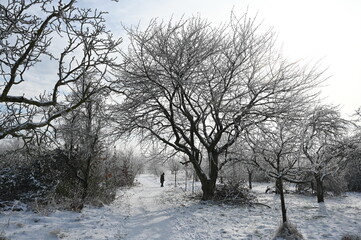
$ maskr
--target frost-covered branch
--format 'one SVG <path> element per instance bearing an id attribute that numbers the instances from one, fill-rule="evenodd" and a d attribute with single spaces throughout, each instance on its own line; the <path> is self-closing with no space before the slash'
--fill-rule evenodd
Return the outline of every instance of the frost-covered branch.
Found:
<path id="1" fill-rule="evenodd" d="M 0 75 L 1 79 L 0 88 L 0 139 L 9 135 L 18 136 L 48 125 L 55 119 L 79 106 L 89 98 L 94 92 L 94 86 L 98 85 L 97 89 L 104 87 L 104 81 L 109 77 L 107 73 L 109 69 L 117 67 L 115 54 L 119 52 L 118 46 L 122 40 L 114 38 L 104 25 L 103 12 L 78 7 L 75 0 L 64 1 L 44 0 L 46 1 L 28 0 L 24 1 L 17 0 L 4 2 L 0 6 Z M 75 101 L 69 102 L 66 96 L 73 92 L 73 87 L 75 83 L 80 81 L 90 75 L 96 76 L 87 91 L 83 91 L 83 95 Z M 39 84 L 40 88 L 29 89 L 28 85 L 35 86 Z"/>

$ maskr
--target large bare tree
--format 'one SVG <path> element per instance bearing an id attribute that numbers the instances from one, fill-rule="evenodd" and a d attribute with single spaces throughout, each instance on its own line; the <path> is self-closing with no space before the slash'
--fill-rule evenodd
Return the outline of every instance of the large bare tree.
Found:
<path id="1" fill-rule="evenodd" d="M 94 93 L 93 89 L 99 89 L 102 82 L 107 76 L 107 70 L 115 66 L 115 55 L 118 51 L 119 39 L 115 39 L 105 27 L 103 13 L 98 11 L 79 7 L 75 0 L 62 0 L 58 1 L 50 0 L 11 0 L 1 2 L 0 9 L 0 104 L 0 139 L 4 138 L 9 135 L 16 136 L 23 136 L 40 128 L 49 126 L 52 120 L 76 108 L 89 98 Z M 76 101 L 70 101 L 65 97 L 71 93 L 73 84 L 88 75 L 95 76 L 85 88 L 83 95 L 78 97 Z M 89 87 L 98 84 L 98 88 Z M 43 81 L 37 84 L 36 79 Z"/>
<path id="2" fill-rule="evenodd" d="M 222 160 L 220 156 L 233 144 L 243 130 L 253 125 L 282 114 L 314 97 L 309 91 L 316 85 L 320 78 L 320 73 L 314 68 L 306 69 L 295 63 L 289 63 L 281 57 L 275 46 L 275 34 L 271 31 L 260 32 L 255 20 L 245 15 L 238 19 L 233 13 L 228 24 L 215 28 L 208 22 L 196 16 L 178 21 L 163 22 L 151 21 L 148 27 L 143 31 L 138 28 L 127 29 L 131 42 L 128 53 L 124 54 L 124 62 L 119 73 L 119 79 L 112 88 L 122 95 L 123 102 L 114 106 L 114 111 L 119 113 L 115 119 L 118 124 L 118 133 L 132 132 L 142 135 L 144 139 L 163 142 L 169 149 L 186 154 L 202 184 L 203 199 L 210 199 L 214 194 L 215 186 Z"/>

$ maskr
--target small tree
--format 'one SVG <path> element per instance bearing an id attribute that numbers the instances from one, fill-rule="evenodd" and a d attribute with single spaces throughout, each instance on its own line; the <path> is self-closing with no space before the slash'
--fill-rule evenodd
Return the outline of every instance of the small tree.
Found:
<path id="1" fill-rule="evenodd" d="M 314 177 L 316 183 L 317 201 L 320 202 L 324 202 L 324 188 L 323 183 L 326 177 L 340 172 L 345 166 L 349 149 L 354 145 L 345 138 L 349 123 L 341 117 L 339 112 L 335 108 L 327 106 L 316 106 L 309 114 L 304 126 L 302 150 L 307 160 L 307 166 L 308 170 Z"/>
<path id="2" fill-rule="evenodd" d="M 143 163 L 140 158 L 140 156 L 136 156 L 133 149 L 126 149 L 122 150 L 119 150 L 114 153 L 115 165 L 113 169 L 109 169 L 110 172 L 112 172 L 116 182 L 117 182 L 117 186 L 129 186 L 133 185 L 136 175 L 140 173 L 141 172 L 143 167 Z"/>
<path id="3" fill-rule="evenodd" d="M 301 138 L 302 126 L 295 116 L 282 119 L 278 118 L 275 122 L 271 122 L 262 126 L 254 132 L 251 132 L 248 138 L 249 143 L 252 149 L 257 156 L 254 158 L 255 164 L 261 168 L 272 178 L 276 180 L 276 190 L 280 195 L 281 207 L 283 223 L 287 221 L 286 207 L 284 195 L 284 181 L 289 181 L 294 182 L 298 180 L 299 171 L 297 168 L 297 164 L 300 159 L 300 149 L 302 137 Z"/>

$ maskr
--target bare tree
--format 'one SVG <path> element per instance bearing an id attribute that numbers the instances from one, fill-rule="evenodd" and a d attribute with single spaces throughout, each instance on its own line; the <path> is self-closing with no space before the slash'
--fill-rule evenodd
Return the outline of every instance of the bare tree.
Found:
<path id="1" fill-rule="evenodd" d="M 95 88 L 88 88 L 91 84 L 101 86 L 103 80 L 107 78 L 107 70 L 116 66 L 114 53 L 118 52 L 119 39 L 115 39 L 110 32 L 106 30 L 104 23 L 103 12 L 78 7 L 75 0 L 62 1 L 44 0 L 11 0 L 3 1 L 0 7 L 0 74 L 2 79 L 0 83 L 0 140 L 9 135 L 16 136 L 25 136 L 30 132 L 35 132 L 42 127 L 49 127 L 51 122 L 65 113 L 72 111 L 84 102 L 92 95 Z M 72 92 L 72 85 L 87 75 L 97 76 L 85 88 L 83 94 L 74 102 L 69 102 L 65 96 Z M 45 84 L 39 89 L 26 87 L 35 83 L 34 79 L 43 72 L 42 77 L 46 78 Z"/>
<path id="2" fill-rule="evenodd" d="M 243 130 L 253 125 L 282 114 L 312 98 L 312 94 L 306 95 L 319 81 L 320 75 L 315 68 L 307 70 L 296 63 L 289 63 L 281 58 L 274 45 L 275 37 L 272 31 L 258 33 L 258 24 L 246 15 L 238 19 L 233 13 L 229 24 L 216 28 L 198 17 L 167 23 L 159 23 L 154 19 L 143 32 L 138 28 L 127 29 L 131 42 L 128 53 L 124 55 L 124 63 L 119 74 L 119 79 L 112 88 L 123 96 L 124 102 L 114 106 L 114 112 L 120 113 L 114 120 L 118 125 L 119 135 L 128 132 L 140 134 L 144 140 L 160 141 L 168 148 L 185 154 L 194 168 L 202 184 L 203 199 L 207 200 L 213 197 L 221 159 L 219 158 L 235 141 Z"/>
<path id="3" fill-rule="evenodd" d="M 276 180 L 276 192 L 280 194 L 280 197 L 283 223 L 287 221 L 286 207 L 285 203 L 283 181 L 289 181 L 294 182 L 298 180 L 299 173 L 297 165 L 301 155 L 302 125 L 300 121 L 292 117 L 279 119 L 275 121 L 259 127 L 255 132 L 250 133 L 249 138 L 249 143 L 254 152 L 257 156 L 254 160 L 256 164 L 272 178 Z"/>
<path id="4" fill-rule="evenodd" d="M 108 124 L 104 113 L 106 106 L 106 96 L 107 92 L 96 89 L 99 86 L 92 84 L 88 84 L 93 81 L 91 76 L 88 76 L 81 81 L 76 82 L 74 89 L 74 94 L 68 97 L 70 101 L 78 102 L 79 95 L 81 95 L 89 89 L 94 92 L 81 106 L 67 114 L 65 114 L 59 119 L 60 125 L 58 128 L 58 140 L 62 145 L 67 157 L 67 164 L 73 169 L 75 178 L 81 183 L 82 193 L 82 200 L 86 199 L 91 191 L 91 182 L 95 187 L 98 183 L 98 177 L 107 154 L 109 152 L 105 143 L 109 135 L 107 129 Z"/>
<path id="5" fill-rule="evenodd" d="M 303 152 L 308 162 L 308 171 L 314 176 L 316 184 L 317 200 L 319 202 L 324 202 L 324 191 L 323 182 L 327 176 L 337 173 L 345 167 L 348 151 L 354 144 L 346 139 L 346 135 L 348 130 L 349 122 L 342 118 L 339 112 L 334 107 L 326 106 L 316 106 L 309 114 L 305 124 L 303 135 L 303 147 L 302 145 Z"/>

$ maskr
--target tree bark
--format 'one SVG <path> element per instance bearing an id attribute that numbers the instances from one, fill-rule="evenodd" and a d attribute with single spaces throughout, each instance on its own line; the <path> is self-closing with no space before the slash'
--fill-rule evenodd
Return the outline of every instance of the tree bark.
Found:
<path id="1" fill-rule="evenodd" d="M 199 166 L 195 167 L 197 176 L 198 176 L 201 182 L 203 195 L 201 200 L 209 200 L 213 199 L 216 188 L 216 183 L 218 176 L 218 154 L 213 152 L 212 152 L 208 154 L 209 158 L 209 177 L 202 171 L 200 171 L 200 167 Z"/>
<path id="2" fill-rule="evenodd" d="M 174 181 L 175 187 L 177 187 L 177 171 L 174 172 L 174 178 L 175 176 Z"/>
<path id="3" fill-rule="evenodd" d="M 323 182 L 320 176 L 316 175 L 318 176 L 315 176 L 316 183 L 317 199 L 318 203 L 323 202 L 324 202 L 324 193 Z"/>
<path id="4" fill-rule="evenodd" d="M 90 172 L 90 168 L 92 157 L 90 156 L 88 156 L 86 163 L 86 168 L 84 174 L 83 189 L 82 200 L 84 201 L 88 195 L 89 186 Z"/>
<path id="5" fill-rule="evenodd" d="M 278 178 L 280 179 L 277 179 L 279 190 L 280 198 L 281 202 L 282 218 L 284 224 L 287 220 L 286 211 L 284 195 L 283 186 L 283 182 L 282 178 Z"/>
<path id="6" fill-rule="evenodd" d="M 283 186 L 280 186 L 283 184 L 280 178 L 276 178 L 275 187 L 275 192 L 276 194 L 280 194 L 281 192 L 281 188 L 283 192 Z"/>
<path id="7" fill-rule="evenodd" d="M 252 179 L 253 171 L 251 170 L 247 170 L 248 172 L 248 177 L 249 189 L 252 189 Z"/>
<path id="8" fill-rule="evenodd" d="M 206 201 L 208 200 L 212 200 L 214 196 L 215 190 L 215 181 L 213 181 L 210 179 L 209 179 L 204 182 L 201 179 L 202 187 L 203 196 L 202 194 L 202 200 Z"/>

